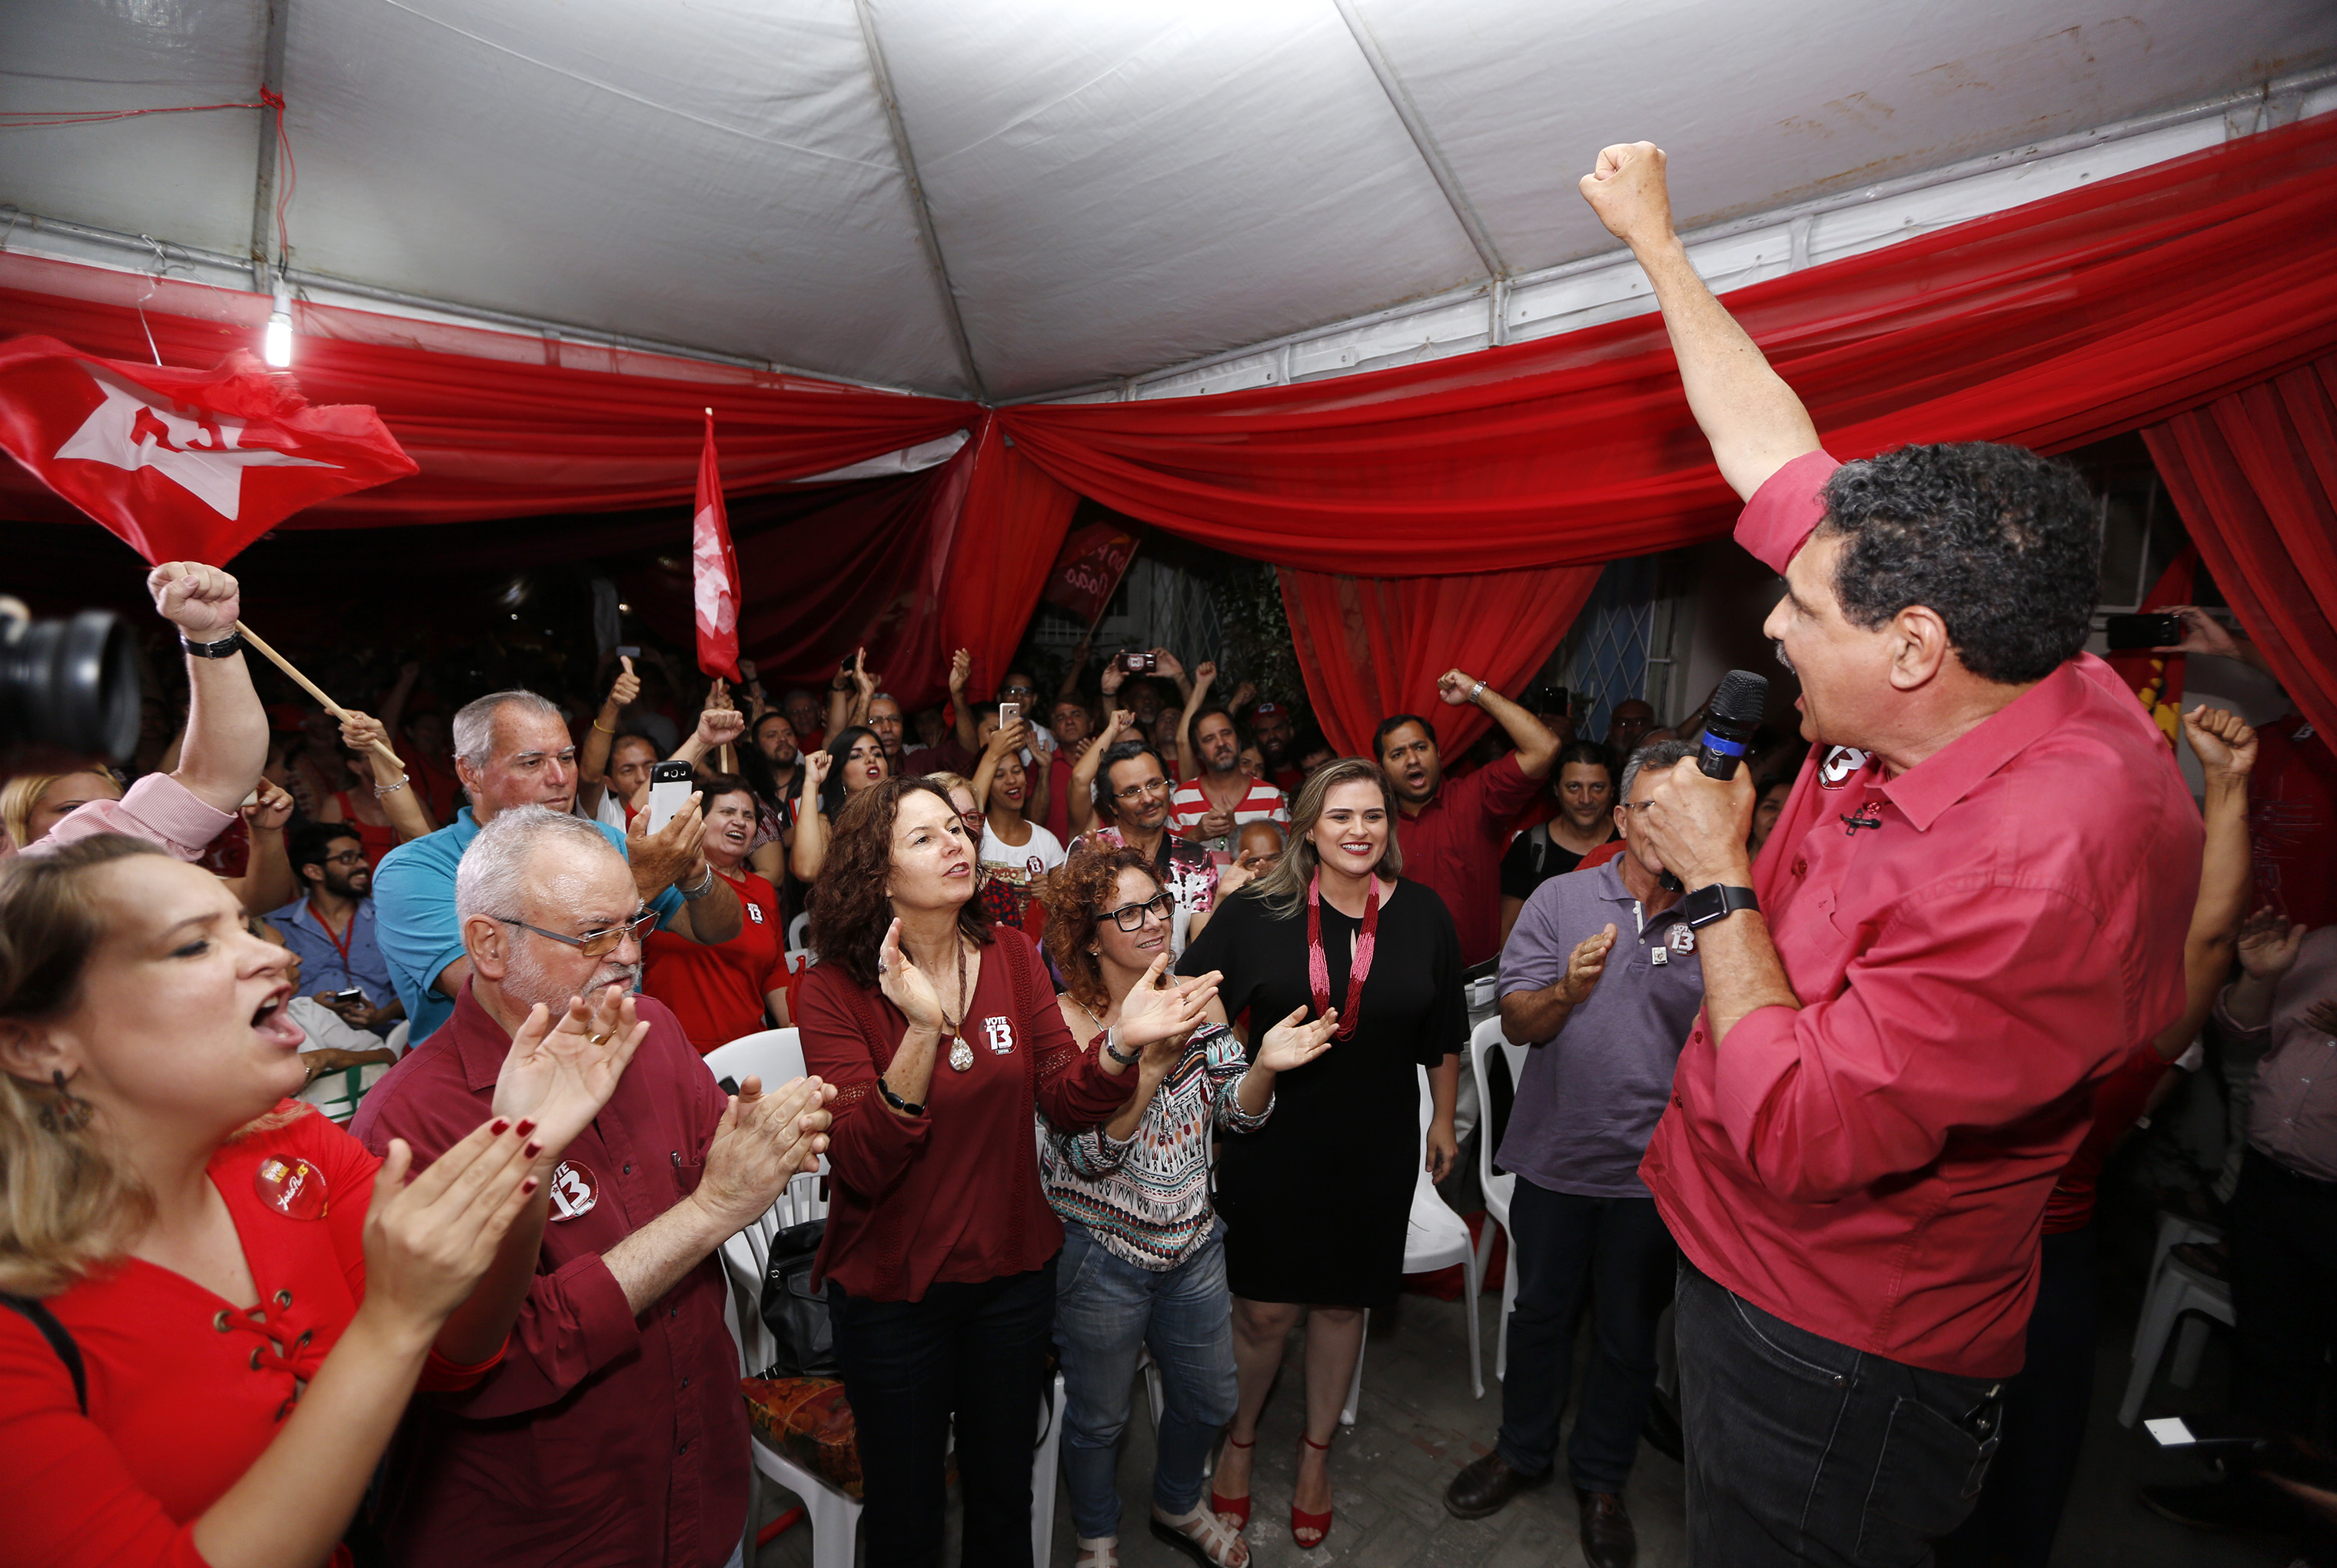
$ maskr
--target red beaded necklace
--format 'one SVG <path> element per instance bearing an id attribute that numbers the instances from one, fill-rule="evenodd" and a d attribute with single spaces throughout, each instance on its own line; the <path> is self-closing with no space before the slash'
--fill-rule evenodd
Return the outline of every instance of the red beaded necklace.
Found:
<path id="1" fill-rule="evenodd" d="M 1334 1038 L 1341 1041 L 1351 1037 L 1359 1024 L 1363 989 L 1372 964 L 1381 905 L 1377 877 L 1370 877 L 1362 927 L 1354 950 L 1346 998 Z M 1319 1018 L 1330 1006 L 1329 969 L 1322 936 L 1319 870 L 1309 883 L 1307 935 L 1310 990 L 1315 1011 Z"/>

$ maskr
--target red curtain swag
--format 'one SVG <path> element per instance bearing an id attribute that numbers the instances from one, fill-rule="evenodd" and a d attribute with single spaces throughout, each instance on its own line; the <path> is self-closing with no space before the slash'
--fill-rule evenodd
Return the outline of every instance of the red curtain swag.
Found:
<path id="1" fill-rule="evenodd" d="M 1364 375 L 1216 397 L 1000 410 L 646 357 L 656 376 L 610 374 L 616 353 L 303 306 L 298 374 L 311 401 L 371 403 L 423 468 L 416 476 L 301 515 L 295 527 L 443 521 L 684 502 L 690 493 L 700 407 L 716 407 L 731 493 L 764 489 L 977 424 L 975 440 L 920 492 L 929 513 L 865 524 L 904 531 L 859 555 L 867 599 L 935 631 L 904 632 L 890 678 L 935 690 L 949 647 L 972 647 L 995 682 L 1078 495 L 1188 538 L 1294 570 L 1285 590 L 1298 643 L 1338 650 L 1345 689 L 1313 658 L 1308 689 L 1337 743 L 1361 745 L 1372 701 L 1416 706 L 1481 624 L 1508 626 L 1526 670 L 1555 647 L 1580 599 L 1536 569 L 1580 568 L 1724 534 L 1736 508 L 1689 417 L 1659 319 L 1652 314 L 1553 338 Z M 1731 292 L 1727 303 L 1810 406 L 1832 451 L 1851 457 L 1911 440 L 2002 439 L 2055 451 L 2176 416 L 2337 348 L 2337 280 L 2321 243 L 2337 218 L 2337 114 L 2262 134 L 1878 250 Z M 150 279 L 0 254 L 0 330 L 50 333 L 112 357 L 144 354 L 135 301 Z M 258 336 L 265 298 L 163 281 L 144 313 L 167 360 L 202 365 Z M 1476 618 L 1412 645 L 1400 640 L 1457 602 L 1432 584 L 1445 576 L 1479 579 L 1460 594 Z M 21 518 L 67 515 L 11 472 L 0 494 Z M 807 589 L 797 560 L 772 560 L 783 617 Z M 1312 589 L 1299 572 L 1380 580 Z M 772 581 L 748 569 L 749 604 L 772 596 Z"/>
<path id="2" fill-rule="evenodd" d="M 2322 735 L 2337 735 L 2337 355 L 2325 357 L 2210 402 L 2143 431 L 2154 461 L 2218 586 L 2299 709 Z"/>
<path id="3" fill-rule="evenodd" d="M 1505 693 L 1515 693 L 1545 660 L 1596 586 L 1599 568 L 1561 566 L 1416 579 L 1357 578 L 1282 568 L 1278 576 L 1301 668 L 1318 722 L 1329 741 L 1344 754 L 1367 755 L 1372 734 L 1382 718 L 1407 711 L 1431 719 L 1447 764 L 1457 759 L 1491 725 L 1488 716 L 1475 706 L 1449 706 L 1437 698 L 1437 678 L 1455 667 Z"/>

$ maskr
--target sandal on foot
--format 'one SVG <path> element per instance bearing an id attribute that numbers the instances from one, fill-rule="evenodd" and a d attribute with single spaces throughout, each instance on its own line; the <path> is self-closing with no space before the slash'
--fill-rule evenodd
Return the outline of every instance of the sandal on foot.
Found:
<path id="1" fill-rule="evenodd" d="M 1198 1507 L 1183 1516 L 1164 1516 L 1156 1505 L 1149 1521 L 1151 1534 L 1159 1541 L 1191 1558 L 1198 1568 L 1243 1568 L 1248 1559 L 1247 1544 L 1240 1533 L 1219 1518 L 1214 1508 Z"/>
<path id="2" fill-rule="evenodd" d="M 1302 1550 L 1312 1550 L 1321 1545 L 1327 1537 L 1333 1523 L 1334 1510 L 1327 1509 L 1319 1514 L 1305 1513 L 1298 1508 L 1294 1496 L 1291 1511 L 1291 1527 L 1294 1543 Z M 1302 1434 L 1302 1442 L 1307 1447 L 1327 1453 L 1330 1444 L 1315 1444 Z M 1312 1541 L 1300 1539 L 1300 1531 L 1311 1531 L 1315 1537 Z"/>
<path id="3" fill-rule="evenodd" d="M 1117 1534 L 1100 1538 L 1080 1537 L 1072 1568 L 1119 1568 L 1118 1539 Z"/>
<path id="4" fill-rule="evenodd" d="M 1227 1515 L 1235 1521 L 1233 1528 L 1237 1530 L 1246 1529 L 1251 1512 L 1251 1497 L 1247 1495 L 1238 1498 L 1227 1498 L 1217 1493 L 1212 1485 L 1208 1506 L 1214 1514 Z M 1234 1439 L 1228 1434 L 1225 1440 L 1225 1446 L 1247 1450 L 1255 1447 L 1256 1438 L 1246 1444 Z"/>

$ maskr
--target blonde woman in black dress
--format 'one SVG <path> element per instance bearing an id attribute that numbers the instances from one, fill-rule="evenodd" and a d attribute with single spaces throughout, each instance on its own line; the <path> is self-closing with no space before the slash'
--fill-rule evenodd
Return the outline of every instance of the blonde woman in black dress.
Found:
<path id="1" fill-rule="evenodd" d="M 1214 1480 L 1213 1506 L 1242 1524 L 1249 1517 L 1250 1446 L 1289 1330 L 1306 1316 L 1306 1421 L 1292 1508 L 1293 1540 L 1303 1549 L 1320 1544 L 1333 1523 L 1327 1455 L 1362 1342 L 1364 1310 L 1392 1305 L 1398 1292 L 1421 1139 L 1416 1068 L 1428 1067 L 1440 1125 L 1449 1125 L 1468 1025 L 1455 923 L 1438 893 L 1399 878 L 1394 799 L 1376 765 L 1345 758 L 1318 769 L 1297 794 L 1288 847 L 1277 867 L 1227 898 L 1178 964 L 1188 975 L 1222 970 L 1218 1001 L 1227 1016 L 1272 1023 L 1299 1008 L 1338 1017 L 1334 1047 L 1308 1065 L 1279 1076 L 1276 1115 L 1257 1131 L 1222 1136 L 1217 1205 L 1227 1226 L 1224 1251 L 1232 1300 L 1240 1404 Z M 1442 1142 L 1430 1154 L 1441 1180 L 1453 1155 Z"/>

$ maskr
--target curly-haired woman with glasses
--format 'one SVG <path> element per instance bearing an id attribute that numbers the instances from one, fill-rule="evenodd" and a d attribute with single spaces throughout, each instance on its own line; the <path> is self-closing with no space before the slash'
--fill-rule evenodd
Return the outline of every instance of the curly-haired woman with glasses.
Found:
<path id="1" fill-rule="evenodd" d="M 1108 1125 L 1084 1133 L 1050 1129 L 1041 1178 L 1067 1237 L 1058 1283 L 1055 1336 L 1067 1384 L 1063 1468 L 1080 1539 L 1077 1568 L 1117 1568 L 1119 1509 L 1115 1458 L 1139 1350 L 1149 1346 L 1164 1379 L 1149 1530 L 1205 1568 L 1242 1568 L 1247 1544 L 1204 1503 L 1204 1467 L 1210 1446 L 1237 1407 L 1237 1381 L 1222 1241 L 1208 1193 L 1209 1127 L 1254 1133 L 1271 1115 L 1276 1074 L 1303 1066 L 1327 1048 L 1334 1018 L 1306 1024 L 1301 1008 L 1266 1031 L 1255 1062 L 1246 1061 L 1242 1042 L 1220 1023 L 1161 1039 L 1142 1053 L 1135 1092 Z M 1048 881 L 1047 943 L 1069 988 L 1057 1003 L 1075 1037 L 1100 1037 L 1159 1005 L 1173 903 L 1145 854 L 1101 843 L 1075 853 Z"/>
<path id="2" fill-rule="evenodd" d="M 820 956 L 799 991 L 806 1066 L 838 1088 L 830 1152 L 833 1202 L 821 1251 L 838 1361 L 856 1424 L 866 1503 L 861 1533 L 871 1568 L 928 1567 L 942 1551 L 946 1442 L 954 1423 L 968 1561 L 1016 1566 L 1030 1563 L 1031 1446 L 1037 1429 L 1063 1230 L 1041 1192 L 1033 1115 L 1080 1131 L 1111 1120 L 1136 1089 L 1144 1047 L 1198 1027 L 1215 992 L 1214 976 L 1178 983 L 1096 1049 L 1083 1051 L 1055 1005 L 1046 970 L 1028 937 L 990 927 L 974 898 L 975 847 L 959 807 L 941 784 L 924 777 L 884 781 L 845 803 L 811 901 L 811 944 Z"/>

